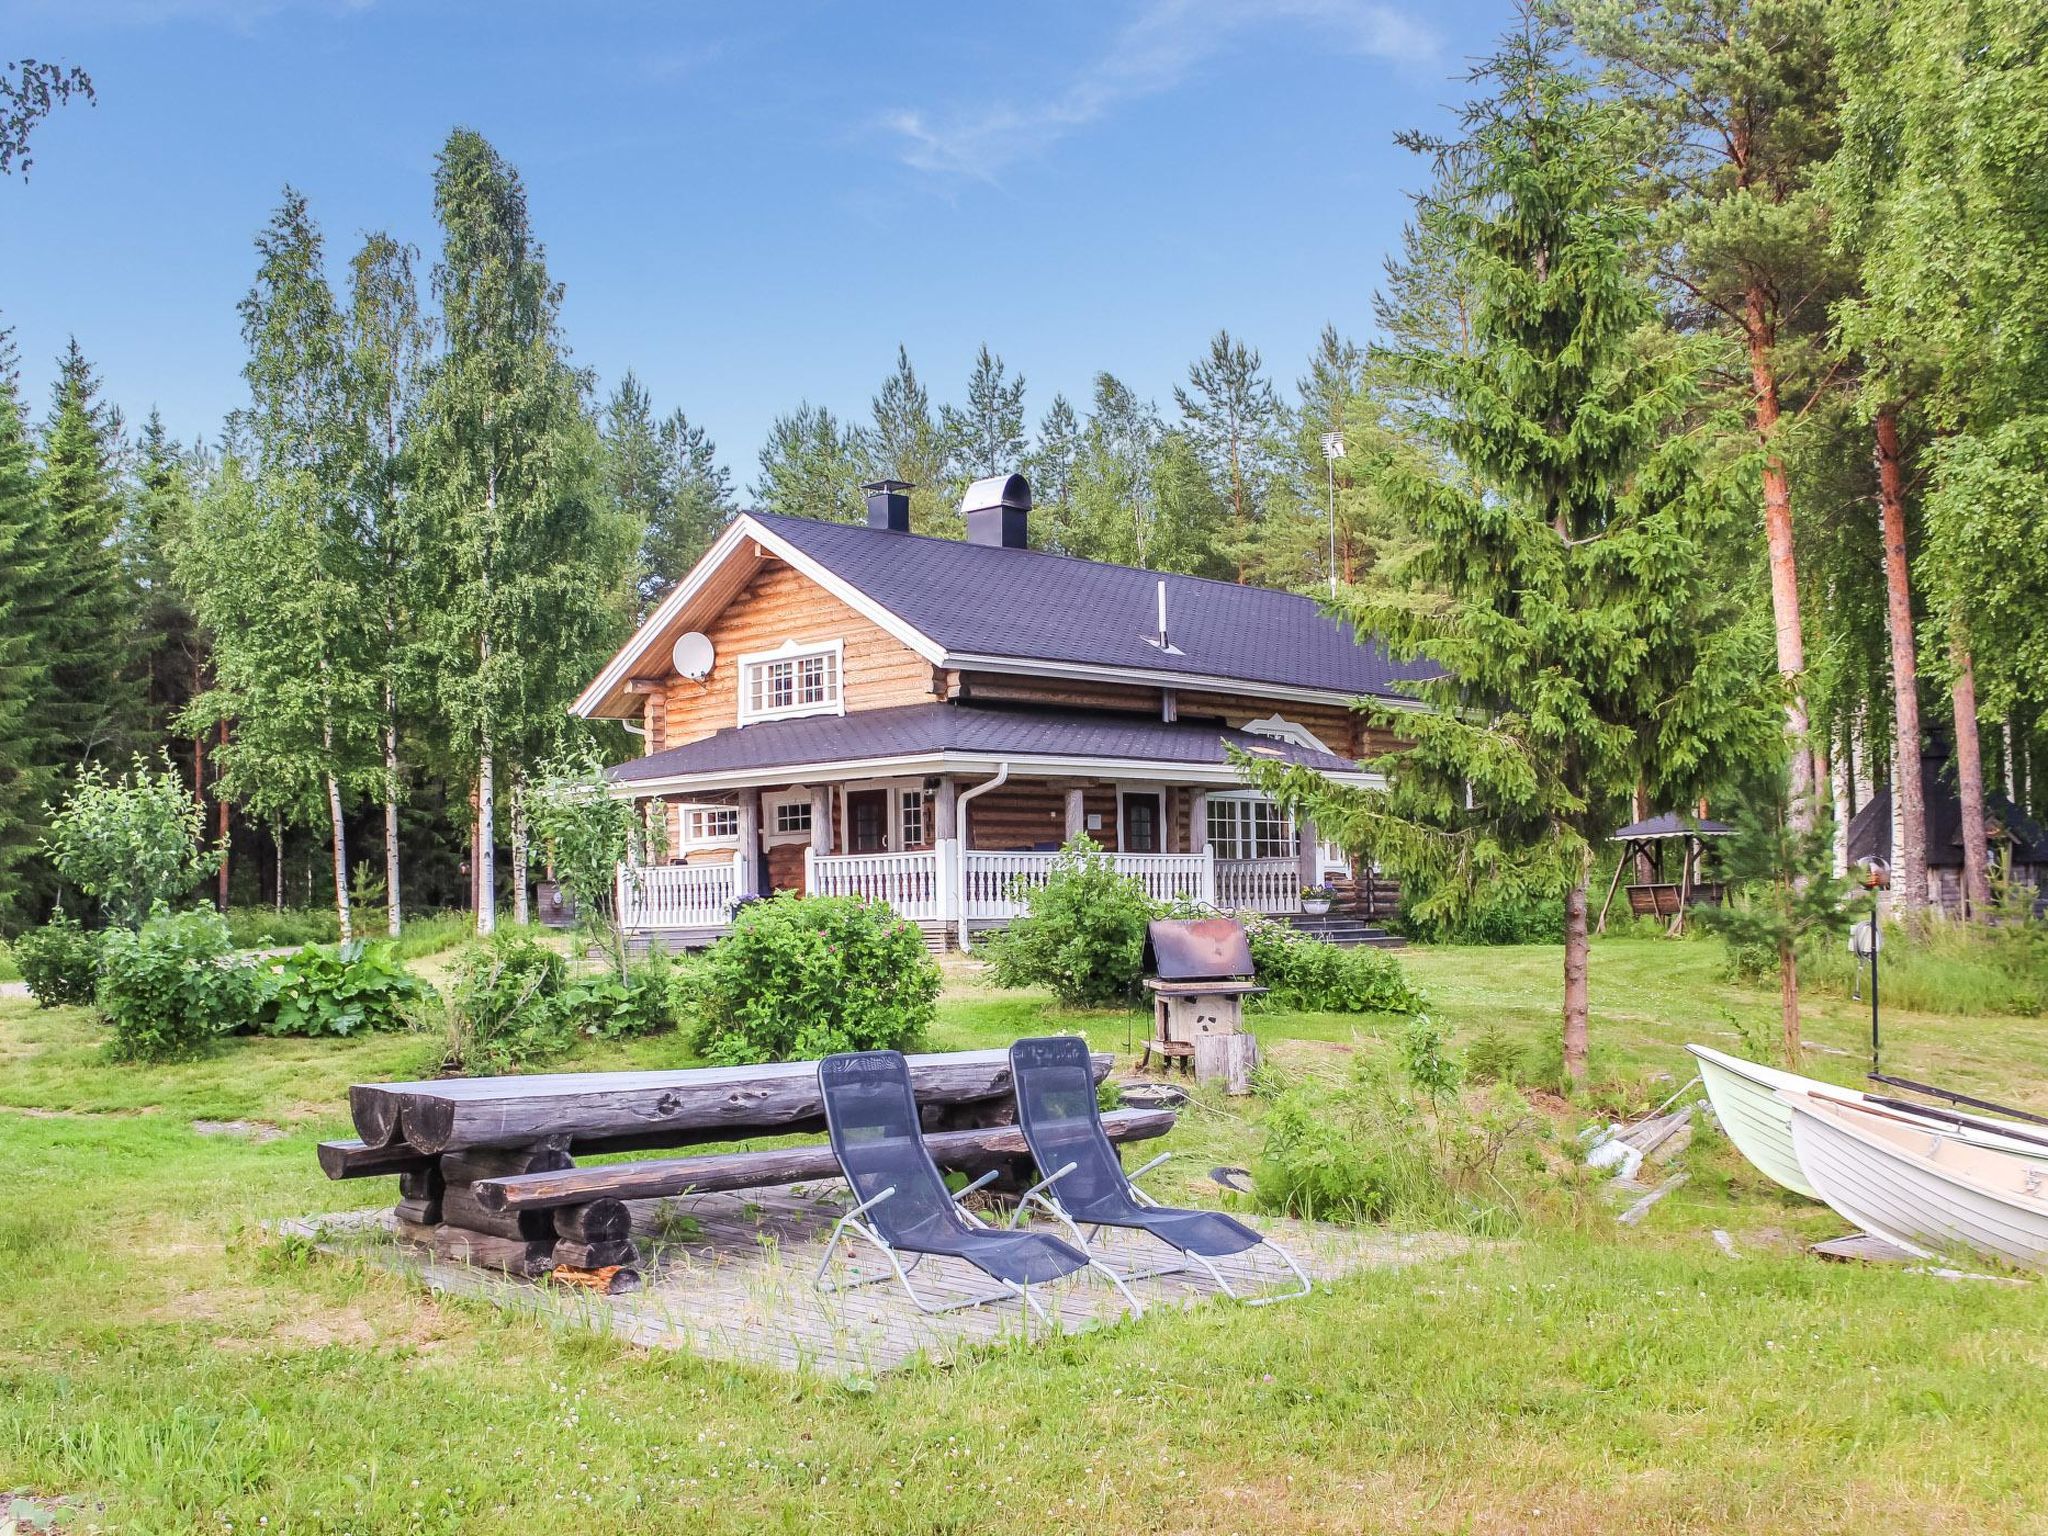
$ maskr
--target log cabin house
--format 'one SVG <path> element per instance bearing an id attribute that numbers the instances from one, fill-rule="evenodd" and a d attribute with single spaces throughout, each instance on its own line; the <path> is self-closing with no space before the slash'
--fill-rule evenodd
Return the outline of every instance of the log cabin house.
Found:
<path id="1" fill-rule="evenodd" d="M 1030 486 L 1017 474 L 978 480 L 963 499 L 964 541 L 911 534 L 907 485 L 869 486 L 866 526 L 754 513 L 739 515 L 571 706 L 579 717 L 618 719 L 642 738 L 645 754 L 612 770 L 617 792 L 663 807 L 669 862 L 621 874 L 620 908 L 629 930 L 680 948 L 722 933 L 737 899 L 776 892 L 858 893 L 886 901 L 943 945 L 1015 915 L 1018 882 L 1043 878 L 1062 843 L 1085 831 L 1155 895 L 1278 914 L 1299 913 L 1303 887 L 1330 883 L 1367 915 L 1391 900 L 1369 870 L 1248 788 L 1225 747 L 1318 769 L 1340 781 L 1371 786 L 1380 779 L 1360 764 L 1395 744 L 1350 707 L 1361 695 L 1405 701 L 1399 685 L 1416 674 L 1299 595 L 1036 552 L 1027 547 Z"/>

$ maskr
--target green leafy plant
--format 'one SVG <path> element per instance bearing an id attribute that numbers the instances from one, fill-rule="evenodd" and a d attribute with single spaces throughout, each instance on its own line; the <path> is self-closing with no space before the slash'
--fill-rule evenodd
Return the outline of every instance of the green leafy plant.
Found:
<path id="1" fill-rule="evenodd" d="M 43 1007 L 89 1003 L 92 999 L 96 983 L 99 946 L 97 937 L 61 911 L 42 927 L 23 934 L 14 942 L 13 954 L 31 996 Z"/>
<path id="2" fill-rule="evenodd" d="M 987 943 L 995 984 L 1007 987 L 1045 987 L 1068 1006 L 1107 1006 L 1127 1003 L 1137 997 L 1142 979 L 1142 954 L 1147 925 L 1159 913 L 1139 880 L 1119 873 L 1101 847 L 1083 834 L 1062 848 L 1044 885 L 1020 891 L 1024 912 Z"/>
<path id="3" fill-rule="evenodd" d="M 447 1065 L 473 1075 L 490 1075 L 566 1053 L 576 1040 L 574 1021 L 557 1003 L 567 975 L 565 961 L 556 951 L 517 930 L 502 930 L 489 940 L 468 945 L 455 956 L 444 998 Z"/>
<path id="4" fill-rule="evenodd" d="M 1368 1012 L 1411 1013 L 1423 1007 L 1423 996 L 1409 983 L 1397 959 L 1385 951 L 1369 947 L 1340 947 L 1301 933 L 1283 923 L 1254 919 L 1246 926 L 1258 979 L 1268 990 L 1257 1006 L 1298 1011 L 1360 1013 Z"/>
<path id="5" fill-rule="evenodd" d="M 1522 1050 L 1497 1021 L 1489 1021 L 1475 1038 L 1465 1052 L 1464 1069 L 1467 1080 L 1480 1085 L 1514 1081 Z"/>
<path id="6" fill-rule="evenodd" d="M 114 929 L 101 936 L 96 1005 L 113 1029 L 113 1053 L 126 1059 L 157 1060 L 190 1055 L 215 1036 L 243 1030 L 255 1021 L 260 998 L 252 968 L 234 962 L 225 923 L 210 907 L 180 913 L 158 912 L 140 930 Z"/>
<path id="7" fill-rule="evenodd" d="M 529 797 L 529 811 L 535 835 L 561 888 L 573 899 L 578 929 L 605 947 L 621 985 L 630 988 L 623 930 L 616 911 L 617 880 L 622 866 L 628 880 L 636 879 L 638 870 L 661 857 L 666 827 L 662 817 L 646 818 L 629 802 L 613 795 L 601 759 L 586 745 L 544 765 Z"/>
<path id="8" fill-rule="evenodd" d="M 674 1026 L 678 1018 L 676 995 L 685 988 L 678 978 L 685 974 L 685 967 L 658 951 L 639 963 L 630 965 L 623 977 L 605 971 L 577 978 L 559 994 L 554 1005 L 564 1013 L 574 1030 L 594 1038 L 615 1039 L 656 1033 Z"/>
<path id="9" fill-rule="evenodd" d="M 812 1058 L 843 1050 L 913 1047 L 924 1039 L 935 1017 L 940 975 L 918 929 L 883 904 L 858 898 L 783 895 L 743 908 L 730 934 L 715 944 L 691 974 L 687 989 L 695 1012 L 694 1041 L 712 1061 L 730 1064 Z"/>
<path id="10" fill-rule="evenodd" d="M 274 908 L 266 906 L 230 906 L 224 915 L 231 938 L 237 948 L 249 949 L 312 944 L 332 944 L 338 941 L 338 921 L 333 908 Z"/>
<path id="11" fill-rule="evenodd" d="M 411 1008 L 431 991 L 391 956 L 388 946 L 355 939 L 332 950 L 311 946 L 258 973 L 260 1031 L 273 1035 L 344 1037 L 364 1031 L 403 1029 L 409 1025 Z"/>
<path id="12" fill-rule="evenodd" d="M 109 923 L 137 929 L 157 905 L 184 899 L 200 879 L 218 867 L 219 853 L 202 847 L 203 812 L 161 752 L 155 769 L 138 753 L 128 774 L 111 780 L 98 762 L 82 764 L 61 808 L 55 809 L 43 845 L 62 879 L 96 900 Z"/>

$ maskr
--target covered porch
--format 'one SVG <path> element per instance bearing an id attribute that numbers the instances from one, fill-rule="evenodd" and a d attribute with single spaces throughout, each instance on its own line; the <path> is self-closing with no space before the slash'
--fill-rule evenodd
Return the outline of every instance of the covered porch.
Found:
<path id="1" fill-rule="evenodd" d="M 1303 889 L 1350 876 L 1351 861 L 1243 783 L 1222 747 L 1228 736 L 1244 736 L 1249 749 L 1293 760 L 1329 754 L 1240 732 L 1137 721 L 1145 741 L 1131 742 L 1132 723 L 1117 722 L 1115 746 L 1153 746 L 1155 755 L 1139 760 L 1050 754 L 1045 747 L 1076 745 L 1072 719 L 1058 721 L 1060 742 L 1044 741 L 1044 722 L 1014 711 L 997 725 L 1005 739 L 1042 749 L 991 756 L 942 748 L 920 763 L 881 759 L 774 771 L 704 768 L 690 774 L 620 771 L 620 787 L 666 823 L 668 862 L 619 872 L 619 909 L 628 929 L 677 943 L 707 942 L 725 929 L 736 903 L 782 891 L 861 896 L 885 903 L 935 936 L 962 936 L 1018 916 L 1024 893 L 1048 879 L 1064 843 L 1084 833 L 1155 899 L 1282 915 L 1300 911 Z M 643 760 L 648 766 L 697 767 L 720 737 Z M 1356 766 L 1332 758 L 1315 766 L 1356 776 Z M 769 727 L 752 727 L 735 735 L 767 737 Z M 944 716 L 966 716 L 967 710 L 939 705 Z"/>

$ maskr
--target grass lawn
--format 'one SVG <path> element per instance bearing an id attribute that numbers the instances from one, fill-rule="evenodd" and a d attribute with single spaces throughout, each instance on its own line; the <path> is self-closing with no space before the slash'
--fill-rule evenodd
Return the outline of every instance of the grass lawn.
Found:
<path id="1" fill-rule="evenodd" d="M 1298 1304 L 1249 1312 L 1217 1306 L 848 1387 L 640 1350 L 418 1290 L 392 1275 L 299 1252 L 263 1238 L 264 1218 L 390 1201 L 387 1181 L 330 1185 L 314 1166 L 313 1142 L 345 1131 L 348 1082 L 420 1073 L 437 1054 L 425 1036 L 330 1042 L 234 1040 L 200 1061 L 152 1069 L 104 1063 L 90 1016 L 0 998 L 0 1531 L 8 1492 L 72 1501 L 64 1528 L 156 1532 L 878 1532 L 1134 1532 L 2030 1530 L 2048 1529 L 2048 1287 L 1966 1283 L 1813 1261 L 1802 1243 L 1843 1229 L 1827 1211 L 1768 1188 L 1718 1139 L 1689 1152 L 1693 1181 L 1627 1231 L 1592 1201 L 1580 1221 L 1437 1265 L 1359 1276 Z M 1723 982 L 1715 945 L 1626 940 L 1594 949 L 1596 1071 L 1638 1097 L 1685 1068 L 1679 1043 L 1774 1019 L 1775 995 Z M 2048 1102 L 2048 1020 L 1890 1015 L 1889 1067 L 2020 1101 Z M 1560 959 L 1555 948 L 1412 950 L 1405 960 L 1461 1042 L 1491 1019 L 1532 1042 L 1554 1030 Z M 1074 1027 L 1121 1051 L 1125 1016 L 1062 1014 L 1041 997 L 985 991 L 956 974 L 943 1001 L 940 1047 L 998 1045 L 1021 1033 Z M 1337 1071 L 1386 1021 L 1269 1013 L 1258 1030 L 1284 1071 Z M 1257 1104 L 1204 1100 L 1174 1134 L 1184 1178 L 1255 1152 Z M 1857 1004 L 1819 999 L 1808 1024 L 1818 1073 L 1850 1081 L 1861 1070 L 1865 1017 Z M 665 1037 L 578 1058 L 584 1068 L 681 1060 L 681 1042 Z"/>

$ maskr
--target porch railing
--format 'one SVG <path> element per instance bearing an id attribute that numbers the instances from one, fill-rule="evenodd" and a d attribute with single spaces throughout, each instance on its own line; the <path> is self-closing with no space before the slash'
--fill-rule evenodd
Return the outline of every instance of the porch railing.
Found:
<path id="1" fill-rule="evenodd" d="M 940 920 L 951 906 L 944 867 L 948 862 L 939 849 L 868 855 L 824 855 L 806 849 L 806 889 L 816 895 L 857 895 L 887 903 L 901 916 L 912 921 Z"/>
<path id="2" fill-rule="evenodd" d="M 1021 913 L 1020 888 L 1044 886 L 1059 856 L 1052 852 L 957 851 L 949 840 L 934 849 L 884 854 L 828 855 L 806 849 L 805 890 L 821 895 L 857 895 L 885 903 L 911 921 L 1002 921 Z M 1118 871 L 1138 879 L 1154 901 L 1199 900 L 1225 909 L 1283 913 L 1300 910 L 1301 868 L 1295 859 L 1226 860 L 1206 852 L 1191 854 L 1108 854 Z M 620 873 L 619 909 L 625 926 L 636 929 L 723 927 L 739 890 L 737 854 L 732 861 L 647 867 Z"/>
<path id="3" fill-rule="evenodd" d="M 618 881 L 618 908 L 622 925 L 629 929 L 692 928 L 722 927 L 729 922 L 738 887 L 737 855 L 715 862 L 621 868 Z"/>
<path id="4" fill-rule="evenodd" d="M 1299 862 L 1292 858 L 1276 859 L 1224 860 L 1216 861 L 1216 887 L 1215 904 L 1227 910 L 1252 910 L 1267 913 L 1284 913 L 1298 911 L 1300 907 L 1301 873 Z"/>

